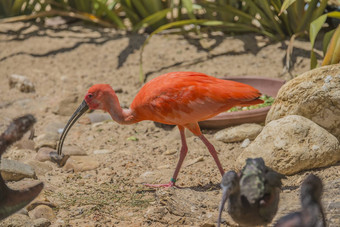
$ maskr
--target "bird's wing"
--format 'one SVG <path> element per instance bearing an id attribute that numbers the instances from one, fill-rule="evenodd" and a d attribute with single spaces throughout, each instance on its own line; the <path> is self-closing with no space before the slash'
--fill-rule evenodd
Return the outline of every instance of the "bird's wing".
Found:
<path id="1" fill-rule="evenodd" d="M 249 102 L 261 103 L 261 101 L 256 101 L 261 94 L 258 90 L 248 85 L 232 81 L 222 80 L 200 73 L 186 72 L 178 72 L 163 75 L 152 80 L 146 84 L 139 92 L 130 107 L 139 112 L 138 114 L 150 118 L 150 113 L 155 118 L 181 119 L 185 121 L 194 122 L 211 117 L 236 105 L 245 105 Z"/>

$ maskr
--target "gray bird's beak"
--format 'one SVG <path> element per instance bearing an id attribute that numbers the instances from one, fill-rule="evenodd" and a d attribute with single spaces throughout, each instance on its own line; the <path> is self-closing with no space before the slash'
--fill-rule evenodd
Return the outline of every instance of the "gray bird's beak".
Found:
<path id="1" fill-rule="evenodd" d="M 62 153 L 62 147 L 65 139 L 68 132 L 72 126 L 77 120 L 79 118 L 86 112 L 89 108 L 85 100 L 83 100 L 83 101 L 77 109 L 73 114 L 67 123 L 60 138 L 58 145 L 57 150 L 59 157 Z"/>
<path id="2" fill-rule="evenodd" d="M 222 210 L 223 212 L 224 208 L 226 202 L 229 197 L 231 191 L 230 190 L 230 186 L 227 186 L 222 188 L 223 192 L 221 202 L 219 208 L 219 214 L 217 223 L 217 227 L 220 227 L 222 215 Z"/>

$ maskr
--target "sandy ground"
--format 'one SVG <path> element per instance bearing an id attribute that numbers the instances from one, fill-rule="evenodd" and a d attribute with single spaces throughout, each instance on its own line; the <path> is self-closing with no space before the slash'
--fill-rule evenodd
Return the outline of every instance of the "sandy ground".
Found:
<path id="1" fill-rule="evenodd" d="M 84 124 L 85 121 L 76 124 L 69 133 L 65 144 L 79 147 L 86 151 L 88 159 L 99 161 L 101 165 L 95 170 L 75 173 L 63 170 L 52 163 L 47 162 L 51 170 L 39 174 L 38 179 L 46 184 L 41 196 L 55 204 L 53 226 L 212 226 L 216 221 L 221 192 L 218 185 L 221 178 L 215 163 L 200 140 L 190 135 L 188 139 L 189 152 L 179 175 L 178 184 L 183 189 L 161 189 L 153 190 L 143 186 L 142 182 L 157 183 L 167 183 L 172 175 L 178 156 L 180 145 L 179 133 L 176 128 L 168 131 L 155 127 L 152 122 L 143 122 L 130 126 L 126 126 L 110 121 L 95 125 Z M 42 27 L 28 23 L 17 23 L 13 24 L 0 24 L 0 91 L 0 128 L 4 129 L 13 117 L 32 112 L 37 119 L 36 136 L 43 134 L 46 126 L 52 123 L 66 123 L 70 116 L 62 116 L 55 113 L 59 102 L 68 95 L 75 94 L 82 97 L 90 86 L 97 83 L 107 83 L 122 90 L 118 95 L 122 106 L 127 108 L 142 85 L 139 81 L 139 50 L 146 37 L 142 35 L 128 35 L 115 31 L 76 24 L 54 28 Z M 235 76 L 259 76 L 279 78 L 288 80 L 308 70 L 310 42 L 296 40 L 293 54 L 294 68 L 290 73 L 282 73 L 286 46 L 289 42 L 271 43 L 263 37 L 252 35 L 241 35 L 233 37 L 216 33 L 202 40 L 175 35 L 155 35 L 145 49 L 144 55 L 144 70 L 149 80 L 164 73 L 174 71 L 199 71 L 216 77 Z M 340 223 L 339 211 L 334 211 L 330 203 L 339 200 L 340 166 L 336 165 L 331 167 L 302 173 L 289 177 L 284 183 L 280 207 L 277 217 L 299 208 L 299 184 L 309 172 L 317 174 L 324 180 L 325 186 L 323 201 L 329 223 Z M 242 150 L 239 143 L 226 144 L 213 139 L 214 131 L 203 130 L 204 134 L 215 146 L 225 170 L 232 169 L 234 161 Z M 36 91 L 32 93 L 24 93 L 9 87 L 8 78 L 11 74 L 25 75 L 34 83 Z M 28 150 L 26 154 L 9 157 L 25 162 L 35 157 L 35 151 Z M 93 150 L 104 149 L 114 152 L 109 154 L 94 155 Z M 224 215 L 225 225 L 236 225 L 225 212 Z M 13 147 L 8 153 L 12 155 L 17 148 Z M 200 157 L 201 161 L 190 165 L 193 161 Z M 4 225 L 9 225 L 12 219 L 7 219 Z M 202 48 L 200 42 L 208 49 Z M 131 140 L 132 136 L 138 140 Z"/>

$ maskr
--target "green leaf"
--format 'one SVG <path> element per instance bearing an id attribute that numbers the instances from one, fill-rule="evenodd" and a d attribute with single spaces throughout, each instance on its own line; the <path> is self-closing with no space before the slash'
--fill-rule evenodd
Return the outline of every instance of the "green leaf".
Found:
<path id="1" fill-rule="evenodd" d="M 310 65 L 311 63 L 310 68 L 312 69 L 316 68 L 317 64 L 317 60 L 315 52 L 313 50 L 311 51 L 311 55 L 310 58 L 311 60 Z"/>
<path id="2" fill-rule="evenodd" d="M 335 29 L 334 29 L 330 31 L 325 34 L 323 40 L 323 52 L 325 56 L 327 49 L 327 48 L 331 39 L 331 38 L 335 31 Z"/>
<path id="3" fill-rule="evenodd" d="M 297 0 L 285 0 L 282 5 L 281 9 L 279 13 L 280 16 L 284 10 L 285 11 L 291 4 L 292 4 Z"/>
<path id="4" fill-rule="evenodd" d="M 183 5 L 184 7 L 187 11 L 188 15 L 190 19 L 196 19 L 196 18 L 194 14 L 193 7 L 193 2 L 190 0 L 182 0 Z"/>
<path id="5" fill-rule="evenodd" d="M 330 17 L 340 19 L 340 12 L 336 11 L 334 11 L 326 14 L 328 15 L 326 16 Z"/>
<path id="6" fill-rule="evenodd" d="M 309 30 L 310 41 L 313 49 L 315 41 L 317 35 L 324 24 L 327 18 L 327 14 L 325 14 L 314 20 L 310 25 L 310 32 Z"/>
<path id="7" fill-rule="evenodd" d="M 171 9 L 168 8 L 161 11 L 155 13 L 145 18 L 140 22 L 134 26 L 133 30 L 134 32 L 138 31 L 141 27 L 145 26 L 149 26 L 157 22 L 166 17 L 167 13 L 170 12 Z"/>

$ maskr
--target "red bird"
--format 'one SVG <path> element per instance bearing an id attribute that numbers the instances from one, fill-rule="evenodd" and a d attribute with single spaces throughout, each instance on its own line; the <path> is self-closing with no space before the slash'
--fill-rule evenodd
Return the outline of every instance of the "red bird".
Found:
<path id="1" fill-rule="evenodd" d="M 122 109 L 117 96 L 109 84 L 97 84 L 92 86 L 88 91 L 83 102 L 72 116 L 65 127 L 58 146 L 58 154 L 61 155 L 62 145 L 68 131 L 78 118 L 89 109 L 100 109 L 110 113 L 112 119 L 121 124 L 131 124 L 145 120 L 149 120 L 166 124 L 177 125 L 180 131 L 182 146 L 180 153 L 180 157 L 173 175 L 168 184 L 153 185 L 149 184 L 146 186 L 157 187 L 170 187 L 174 186 L 180 169 L 188 150 L 184 130 L 186 128 L 199 137 L 206 146 L 214 159 L 223 177 L 224 172 L 214 147 L 204 136 L 201 132 L 198 122 L 210 118 L 235 106 L 244 106 L 262 103 L 264 102 L 258 98 L 262 95 L 258 90 L 248 85 L 237 82 L 219 79 L 201 73 L 193 72 L 172 72 L 160 76 L 150 81 L 143 86 L 136 96 L 129 109 Z"/>

